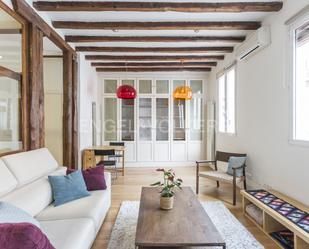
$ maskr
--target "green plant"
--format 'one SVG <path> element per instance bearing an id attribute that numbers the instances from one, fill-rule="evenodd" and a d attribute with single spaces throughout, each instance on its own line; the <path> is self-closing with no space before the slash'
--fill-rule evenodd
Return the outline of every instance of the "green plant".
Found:
<path id="1" fill-rule="evenodd" d="M 175 179 L 175 174 L 173 170 L 171 169 L 167 170 L 163 169 L 158 169 L 155 171 L 162 172 L 163 172 L 164 181 L 163 182 L 159 181 L 155 183 L 151 184 L 151 186 L 157 186 L 162 187 L 162 190 L 160 192 L 162 197 L 171 197 L 175 195 L 174 191 L 173 191 L 175 187 L 181 189 L 181 184 L 183 183 L 182 179 L 179 178 Z"/>

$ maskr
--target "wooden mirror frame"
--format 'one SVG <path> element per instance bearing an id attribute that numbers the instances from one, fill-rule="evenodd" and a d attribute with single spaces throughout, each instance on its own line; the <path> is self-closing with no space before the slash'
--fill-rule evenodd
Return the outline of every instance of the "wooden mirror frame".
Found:
<path id="1" fill-rule="evenodd" d="M 22 52 L 21 50 L 22 55 L 21 59 L 22 65 L 22 73 L 17 73 L 4 67 L 0 66 L 0 73 L 1 75 L 15 80 L 20 81 L 21 93 L 21 123 L 20 121 L 21 135 L 22 148 L 21 150 L 5 152 L 6 153 L 0 153 L 0 156 L 17 153 L 19 152 L 26 151 L 28 148 L 27 140 L 28 142 L 28 125 L 26 121 L 28 113 L 27 110 L 28 107 L 27 100 L 27 56 L 26 52 L 27 46 L 26 40 L 27 34 L 27 23 L 22 17 L 12 10 L 2 2 L 0 2 L 0 9 L 4 11 L 14 19 L 21 24 L 22 48 Z"/>

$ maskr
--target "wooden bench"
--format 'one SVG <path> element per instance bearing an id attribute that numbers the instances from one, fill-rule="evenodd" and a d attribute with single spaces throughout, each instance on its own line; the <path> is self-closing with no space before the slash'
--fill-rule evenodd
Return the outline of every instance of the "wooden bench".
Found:
<path id="1" fill-rule="evenodd" d="M 290 230 L 294 235 L 294 249 L 309 249 L 309 233 L 308 233 L 286 218 L 251 195 L 244 190 L 241 191 L 243 203 L 243 209 L 244 215 L 254 223 L 258 227 L 281 248 L 285 248 L 276 240 L 270 236 L 270 233 L 281 230 L 286 229 Z M 252 218 L 246 211 L 246 205 L 253 204 L 262 210 L 263 218 L 263 224 L 261 225 Z M 307 212 L 309 211 L 309 208 L 298 202 L 278 192 L 272 191 L 268 191 L 279 198 L 300 209 Z"/>

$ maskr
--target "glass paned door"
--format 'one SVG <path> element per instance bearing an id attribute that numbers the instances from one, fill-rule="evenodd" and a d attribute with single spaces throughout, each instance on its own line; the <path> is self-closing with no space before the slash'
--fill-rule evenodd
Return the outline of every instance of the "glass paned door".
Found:
<path id="1" fill-rule="evenodd" d="M 159 94 L 168 94 L 169 92 L 169 80 L 156 80 L 156 93 Z"/>
<path id="2" fill-rule="evenodd" d="M 202 117 L 203 111 L 203 102 L 202 98 L 193 98 L 190 102 L 190 139 L 192 140 L 196 140 L 200 141 L 202 140 L 203 128 L 203 121 Z"/>
<path id="3" fill-rule="evenodd" d="M 104 121 L 103 125 L 104 129 L 104 140 L 107 141 L 117 141 L 117 99 L 115 98 L 105 98 L 104 101 Z"/>
<path id="4" fill-rule="evenodd" d="M 186 104 L 185 100 L 176 100 L 176 98 L 173 102 L 173 140 L 176 141 L 184 141 L 186 138 Z"/>
<path id="5" fill-rule="evenodd" d="M 156 101 L 156 141 L 168 141 L 169 139 L 169 99 L 167 98 L 157 98 Z"/>
<path id="6" fill-rule="evenodd" d="M 184 80 L 174 80 L 173 83 L 173 89 L 174 91 L 177 87 L 181 86 L 185 86 L 186 85 L 186 81 Z"/>
<path id="7" fill-rule="evenodd" d="M 192 90 L 193 94 L 202 94 L 203 92 L 203 81 L 201 80 L 190 80 L 190 86 Z"/>
<path id="8" fill-rule="evenodd" d="M 117 80 L 109 79 L 111 80 L 106 79 L 108 80 L 104 80 L 104 93 L 116 93 L 117 87 Z"/>
<path id="9" fill-rule="evenodd" d="M 152 92 L 152 80 L 139 80 L 139 93 L 144 94 L 151 94 Z"/>
<path id="10" fill-rule="evenodd" d="M 139 140 L 144 141 L 151 141 L 152 139 L 152 99 L 150 98 L 140 98 L 139 101 Z"/>
<path id="11" fill-rule="evenodd" d="M 134 87 L 134 80 L 128 79 L 124 79 L 121 81 L 121 85 L 129 85 L 133 87 Z"/>
<path id="12" fill-rule="evenodd" d="M 122 122 L 121 129 L 122 134 L 121 135 L 122 141 L 134 141 L 134 131 L 135 127 L 134 122 L 135 117 L 134 112 L 134 99 L 124 99 L 122 100 L 121 113 L 121 118 Z"/>

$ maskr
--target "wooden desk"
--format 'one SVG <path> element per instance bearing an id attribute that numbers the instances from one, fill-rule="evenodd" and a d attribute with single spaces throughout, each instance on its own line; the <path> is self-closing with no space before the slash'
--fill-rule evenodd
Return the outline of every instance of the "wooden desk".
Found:
<path id="1" fill-rule="evenodd" d="M 97 163 L 96 161 L 96 157 L 94 151 L 97 150 L 115 150 L 115 152 L 120 152 L 122 156 L 122 174 L 124 177 L 125 165 L 124 161 L 125 153 L 125 146 L 93 146 L 83 150 L 83 154 L 82 163 L 83 169 L 87 169 L 93 167 L 95 167 Z"/>

